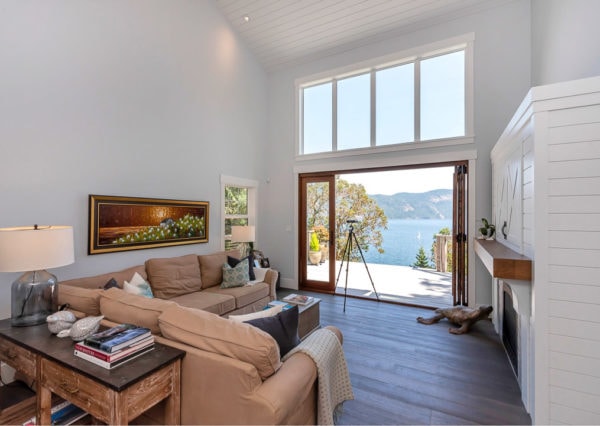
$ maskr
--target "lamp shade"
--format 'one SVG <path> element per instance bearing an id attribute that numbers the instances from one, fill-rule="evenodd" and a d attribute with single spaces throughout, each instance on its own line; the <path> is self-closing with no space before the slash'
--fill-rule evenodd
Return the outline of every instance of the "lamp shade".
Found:
<path id="1" fill-rule="evenodd" d="M 231 242 L 255 242 L 255 226 L 232 226 L 232 233 Z"/>
<path id="2" fill-rule="evenodd" d="M 0 228 L 0 272 L 17 272 L 43 270 L 49 268 L 54 268 L 74 263 L 73 227 L 69 226 L 36 226 L 29 227 Z"/>

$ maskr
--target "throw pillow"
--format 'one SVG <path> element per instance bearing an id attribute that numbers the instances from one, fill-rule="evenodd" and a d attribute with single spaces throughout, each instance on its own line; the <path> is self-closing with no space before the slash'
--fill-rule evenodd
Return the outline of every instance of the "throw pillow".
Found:
<path id="1" fill-rule="evenodd" d="M 280 350 L 280 356 L 282 357 L 300 343 L 298 332 L 298 322 L 299 316 L 298 305 L 281 312 L 274 316 L 250 320 L 245 322 L 264 331 L 272 336 L 278 343 Z"/>
<path id="2" fill-rule="evenodd" d="M 242 259 L 238 259 L 230 256 L 227 256 L 227 261 L 228 263 L 232 268 L 236 266 L 242 261 L 245 259 L 248 259 L 248 264 L 249 280 L 252 281 L 256 279 L 253 264 L 254 263 L 253 256 L 251 253 L 250 255 Z"/>
<path id="3" fill-rule="evenodd" d="M 124 281 L 123 290 L 128 293 L 135 294 L 151 298 L 153 298 L 153 294 L 150 286 L 148 282 L 147 282 L 136 272 L 130 281 Z"/>
<path id="4" fill-rule="evenodd" d="M 240 287 L 246 285 L 249 280 L 248 263 L 248 259 L 246 258 L 241 261 L 234 267 L 232 267 L 227 263 L 224 264 L 222 268 L 223 276 L 223 280 L 221 284 L 221 288 L 227 288 Z"/>
<path id="5" fill-rule="evenodd" d="M 266 274 L 269 269 L 270 268 L 254 268 L 255 277 L 255 281 L 260 282 L 264 282 L 264 281 Z"/>
<path id="6" fill-rule="evenodd" d="M 117 288 L 119 287 L 117 281 L 113 278 L 111 278 L 105 285 L 101 287 L 102 289 L 107 290 L 111 288 Z"/>
<path id="7" fill-rule="evenodd" d="M 284 305 L 277 305 L 260 311 L 248 314 L 236 315 L 229 315 L 228 318 L 236 322 L 245 322 L 254 319 L 275 316 L 283 310 Z"/>

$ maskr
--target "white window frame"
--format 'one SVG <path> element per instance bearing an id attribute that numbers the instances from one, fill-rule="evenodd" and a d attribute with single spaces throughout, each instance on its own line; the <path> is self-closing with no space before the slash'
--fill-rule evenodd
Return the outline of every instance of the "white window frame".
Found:
<path id="1" fill-rule="evenodd" d="M 256 235 L 258 235 L 258 230 L 256 222 L 258 199 L 258 193 L 259 181 L 248 179 L 224 175 L 221 175 L 220 179 L 221 187 L 221 216 L 220 227 L 221 243 L 220 241 L 221 250 L 225 250 L 225 220 L 232 218 L 247 218 L 249 226 L 255 226 Z M 248 189 L 248 215 L 226 215 L 225 210 L 225 186 L 234 186 Z"/>
<path id="2" fill-rule="evenodd" d="M 295 116 L 295 146 L 296 160 L 312 160 L 321 158 L 342 157 L 394 151 L 399 151 L 474 143 L 474 108 L 473 55 L 474 33 L 464 35 L 425 45 L 411 49 L 324 72 L 295 80 L 296 107 Z M 420 134 L 420 61 L 434 57 L 454 52 L 464 49 L 465 55 L 465 136 L 444 138 L 421 141 Z M 375 94 L 374 81 L 375 71 L 412 62 L 415 62 L 415 93 L 414 103 L 415 125 L 415 140 L 411 142 L 405 142 L 397 144 L 376 146 L 375 133 Z M 337 80 L 350 77 L 371 72 L 371 139 L 369 147 L 341 150 L 337 151 L 337 125 L 336 121 L 337 104 Z M 332 150 L 327 152 L 303 154 L 302 120 L 303 108 L 302 89 L 321 84 L 332 82 L 333 133 Z"/>

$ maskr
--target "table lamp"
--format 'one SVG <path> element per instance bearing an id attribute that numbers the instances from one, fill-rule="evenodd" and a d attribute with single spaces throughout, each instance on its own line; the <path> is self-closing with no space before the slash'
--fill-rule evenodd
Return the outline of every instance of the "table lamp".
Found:
<path id="1" fill-rule="evenodd" d="M 74 263 L 73 230 L 71 226 L 34 226 L 28 227 L 0 228 L 0 272 L 26 272 L 12 284 L 11 293 L 11 325 L 16 326 L 29 326 L 44 323 L 47 316 L 56 311 L 55 288 L 57 281 L 56 277 L 45 270 L 47 268 L 54 268 Z"/>
<path id="2" fill-rule="evenodd" d="M 251 246 L 255 239 L 255 226 L 232 226 L 232 232 L 231 241 L 234 242 L 240 243 L 239 246 L 242 258 L 248 256 L 252 248 Z"/>

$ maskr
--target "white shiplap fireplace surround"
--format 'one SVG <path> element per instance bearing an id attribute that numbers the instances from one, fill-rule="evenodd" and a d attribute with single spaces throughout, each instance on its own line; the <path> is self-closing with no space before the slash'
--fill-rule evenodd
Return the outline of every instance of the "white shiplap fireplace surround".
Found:
<path id="1" fill-rule="evenodd" d="M 522 392 L 522 399 L 535 424 L 600 424 L 600 302 L 600 77 L 585 79 L 531 88 L 492 151 L 493 187 L 493 222 L 496 226 L 498 243 L 533 260 L 532 280 L 520 280 L 493 278 L 494 325 L 501 336 L 503 291 L 510 291 L 517 314 L 518 332 L 518 379 Z"/>

